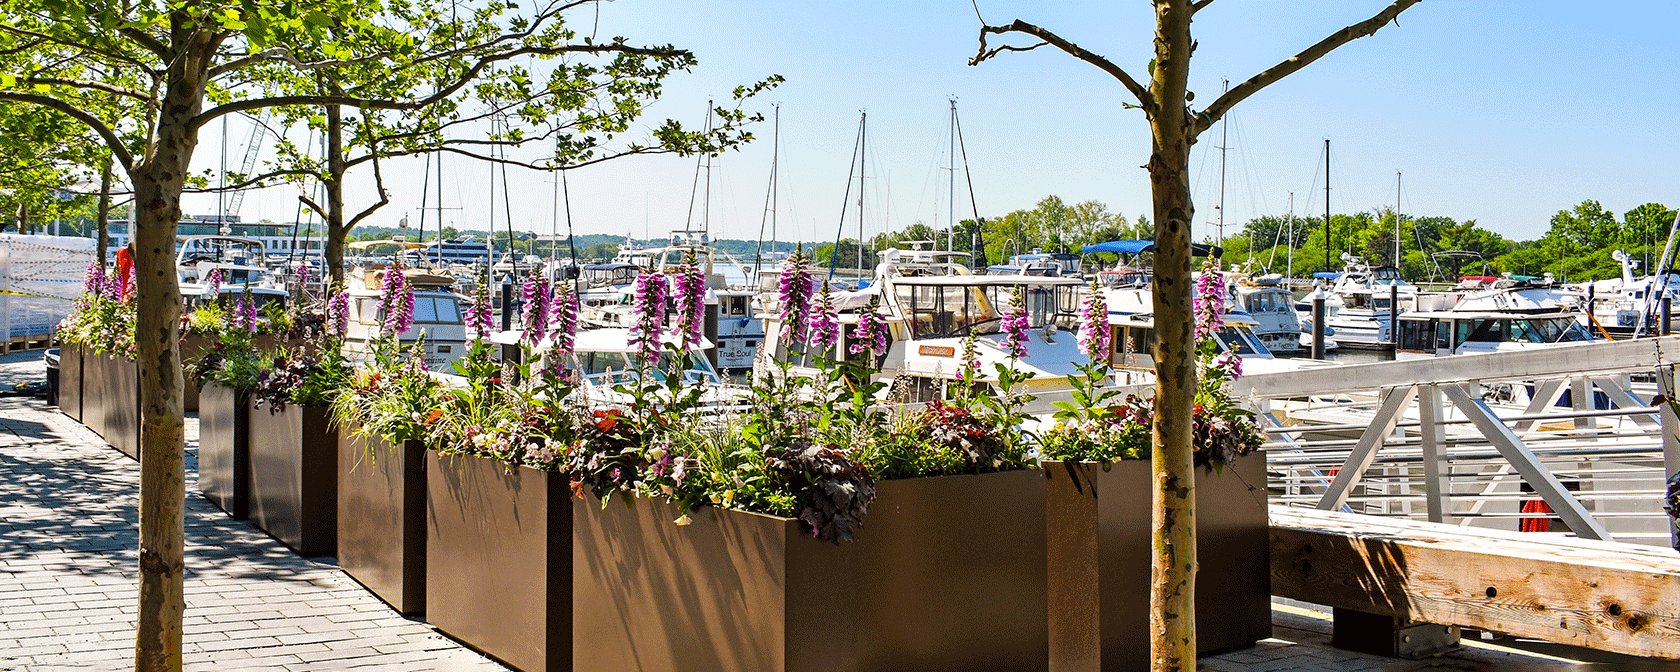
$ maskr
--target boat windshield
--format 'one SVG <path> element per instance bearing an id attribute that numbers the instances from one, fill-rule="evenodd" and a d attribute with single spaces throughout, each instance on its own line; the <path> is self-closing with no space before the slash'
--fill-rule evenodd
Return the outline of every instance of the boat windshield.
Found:
<path id="1" fill-rule="evenodd" d="M 251 264 L 260 264 L 264 258 L 261 244 L 255 241 L 235 238 L 191 238 L 184 242 L 178 254 L 180 264 L 187 264 L 206 261 L 244 265 Z"/>
<path id="2" fill-rule="evenodd" d="M 1001 330 L 998 315 L 990 298 L 976 286 L 921 285 L 899 282 L 894 284 L 900 308 L 914 338 L 934 338 L 993 334 Z"/>
<path id="3" fill-rule="evenodd" d="M 613 384 L 634 380 L 639 374 L 641 359 L 636 353 L 616 351 L 580 351 L 575 352 L 578 370 L 587 378 L 597 383 Z M 721 383 L 721 379 L 705 357 L 694 357 L 689 369 L 684 372 L 684 377 L 688 382 Z M 652 375 L 661 382 L 666 380 L 666 370 L 653 366 Z"/>
<path id="4" fill-rule="evenodd" d="M 1262 347 L 1254 343 L 1237 330 L 1229 327 L 1225 327 L 1218 330 L 1216 334 L 1223 346 L 1222 350 L 1245 356 L 1257 354 L 1257 348 Z"/>
<path id="5" fill-rule="evenodd" d="M 1539 343 L 1578 342 L 1593 340 L 1592 335 L 1573 318 L 1565 316 L 1561 317 L 1522 319 L 1511 319 L 1507 318 L 1462 320 L 1456 325 L 1458 342 L 1494 342 Z"/>

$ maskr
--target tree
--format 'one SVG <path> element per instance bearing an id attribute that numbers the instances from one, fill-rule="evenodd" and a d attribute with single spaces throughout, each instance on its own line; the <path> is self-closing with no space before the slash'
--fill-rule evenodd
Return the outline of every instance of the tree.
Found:
<path id="1" fill-rule="evenodd" d="M 18 0 L 0 9 L 0 61 L 0 102 L 36 106 L 81 124 L 98 136 L 134 189 L 133 234 L 138 291 L 137 322 L 142 417 L 138 626 L 136 636 L 136 666 L 143 671 L 181 668 L 184 475 L 181 360 L 178 347 L 181 300 L 173 259 L 181 193 L 189 185 L 205 182 L 189 173 L 201 128 L 223 115 L 272 107 L 314 106 L 407 112 L 450 101 L 480 74 L 516 57 L 632 53 L 639 49 L 615 40 L 601 41 L 542 31 L 548 25 L 531 17 L 555 15 L 585 2 L 546 0 L 528 14 L 507 19 L 508 37 L 479 49 L 463 35 L 459 50 L 439 58 L 422 50 L 408 29 L 410 2 L 386 6 L 319 0 L 300 0 L 282 5 L 216 0 L 183 0 L 106 3 Z M 418 84 L 412 89 L 371 87 L 361 93 L 331 88 L 335 77 L 355 83 L 354 73 L 376 70 L 398 84 Z M 320 77 L 326 88 L 268 95 L 258 85 L 283 78 Z M 513 6 L 493 2 L 474 6 L 472 12 Z M 627 80 L 622 85 L 633 89 L 646 83 Z M 671 49 L 679 61 L 687 53 Z"/>
<path id="2" fill-rule="evenodd" d="M 1210 5 L 1212 0 L 1153 0 L 1158 21 L 1147 89 L 1119 66 L 1043 28 L 1019 20 L 1007 25 L 982 25 L 978 52 L 969 62 L 973 66 L 1006 51 L 1027 51 L 1049 44 L 1114 76 L 1132 95 L 1149 122 L 1152 144 L 1147 170 L 1151 183 L 1156 240 L 1153 306 L 1156 322 L 1157 415 L 1153 424 L 1153 463 L 1157 488 L 1153 494 L 1154 552 L 1151 592 L 1151 657 L 1154 670 L 1194 670 L 1196 655 L 1194 620 L 1195 523 L 1191 409 L 1195 388 L 1190 276 L 1192 207 L 1189 177 L 1189 150 L 1198 137 L 1239 102 L 1353 39 L 1373 34 L 1419 0 L 1396 0 L 1372 18 L 1339 30 L 1292 57 L 1229 89 L 1202 111 L 1186 106 L 1194 97 L 1187 88 L 1192 50 L 1191 23 L 1195 13 Z M 988 35 L 1024 34 L 1040 41 L 1028 46 L 988 46 Z"/>

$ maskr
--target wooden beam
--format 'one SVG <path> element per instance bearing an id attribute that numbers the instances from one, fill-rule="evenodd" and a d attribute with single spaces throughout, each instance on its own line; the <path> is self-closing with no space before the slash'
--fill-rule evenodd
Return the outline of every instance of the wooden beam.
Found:
<path id="1" fill-rule="evenodd" d="M 1585 343 L 1513 352 L 1412 359 L 1354 365 L 1317 367 L 1292 371 L 1246 375 L 1231 384 L 1237 398 L 1283 398 L 1313 396 L 1370 390 L 1379 387 L 1479 380 L 1486 382 L 1542 379 L 1576 374 L 1636 370 L 1680 363 L 1680 336 Z"/>
<path id="2" fill-rule="evenodd" d="M 1680 553 L 1656 547 L 1493 530 L 1273 505 L 1271 511 L 1272 591 L 1277 596 L 1415 621 L 1473 628 L 1629 655 L 1680 659 Z"/>

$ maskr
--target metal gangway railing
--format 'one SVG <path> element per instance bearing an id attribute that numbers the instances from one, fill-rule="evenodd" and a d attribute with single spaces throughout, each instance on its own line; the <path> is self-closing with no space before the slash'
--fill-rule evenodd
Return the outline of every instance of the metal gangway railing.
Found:
<path id="1" fill-rule="evenodd" d="M 1668 476 L 1680 470 L 1680 423 L 1667 399 L 1674 398 L 1674 365 L 1680 362 L 1680 336 L 1560 346 L 1517 352 L 1405 360 L 1251 375 L 1234 382 L 1236 394 L 1246 399 L 1266 428 L 1271 499 L 1274 503 L 1496 528 L 1570 532 L 1581 537 L 1669 545 L 1677 542 L 1663 505 Z"/>

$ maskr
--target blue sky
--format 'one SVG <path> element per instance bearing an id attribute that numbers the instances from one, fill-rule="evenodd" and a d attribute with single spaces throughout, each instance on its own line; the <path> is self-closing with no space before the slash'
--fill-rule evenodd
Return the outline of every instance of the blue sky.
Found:
<path id="1" fill-rule="evenodd" d="M 1472 219 L 1511 238 L 1530 239 L 1542 235 L 1552 214 L 1590 197 L 1618 214 L 1650 200 L 1680 206 L 1674 185 L 1680 64 L 1673 54 L 1680 10 L 1669 2 L 1580 3 L 1532 0 L 1434 1 L 1419 3 L 1374 36 L 1357 40 L 1241 103 L 1229 118 L 1224 220 L 1233 226 L 1262 214 L 1285 215 L 1292 191 L 1296 215 L 1323 213 L 1323 140 L 1331 140 L 1331 206 L 1337 213 L 1395 206 L 1397 172 L 1403 173 L 1399 204 L 1403 213 Z M 1140 111 L 1121 108 L 1129 94 L 1107 74 L 1050 48 L 1005 55 L 971 68 L 979 22 L 969 0 L 822 2 L 621 0 L 601 6 L 598 32 L 644 43 L 671 43 L 695 51 L 701 65 L 672 79 L 644 127 L 668 116 L 698 124 L 709 96 L 724 100 L 735 86 L 780 73 L 787 83 L 749 104 L 769 116 L 772 103 L 782 107 L 778 230 L 781 238 L 832 239 L 839 224 L 860 111 L 868 111 L 865 234 L 923 222 L 943 228 L 948 220 L 949 98 L 956 97 L 978 208 L 983 217 L 1029 207 L 1052 193 L 1070 202 L 1097 200 L 1130 219 L 1149 211 L 1147 126 Z M 1377 0 L 1219 0 L 1197 16 L 1191 86 L 1202 106 L 1216 98 L 1223 79 L 1239 82 L 1387 4 Z M 579 233 L 665 233 L 688 222 L 696 160 L 648 156 L 575 171 L 568 177 L 574 225 Z M 978 1 L 979 11 L 989 23 L 1033 22 L 1117 63 L 1141 79 L 1152 50 L 1153 15 L 1147 3 Z M 716 237 L 756 238 L 764 210 L 771 156 L 771 127 L 766 122 L 753 145 L 714 161 L 710 226 Z M 464 229 L 485 226 L 492 184 L 488 168 L 445 159 L 445 222 Z M 514 171 L 508 176 L 515 228 L 546 232 L 552 224 L 552 189 L 547 175 Z M 1199 239 L 1218 218 L 1219 127 L 1197 144 L 1192 169 Z M 371 221 L 390 226 L 406 212 L 418 222 L 420 165 L 417 160 L 386 165 L 394 202 Z M 253 193 L 244 203 L 245 218 L 293 219 L 296 188 Z M 352 180 L 351 205 L 372 202 L 370 177 Z M 205 138 L 198 165 L 211 167 L 219 160 L 219 138 Z M 214 198 L 189 197 L 188 212 L 214 212 Z M 973 214 L 963 185 L 958 183 L 957 218 Z M 847 236 L 856 235 L 856 200 L 845 215 Z M 580 32 L 592 30 L 594 12 L 571 19 Z M 237 120 L 230 131 L 236 156 L 245 134 Z M 502 204 L 497 205 L 496 226 L 507 226 Z"/>

